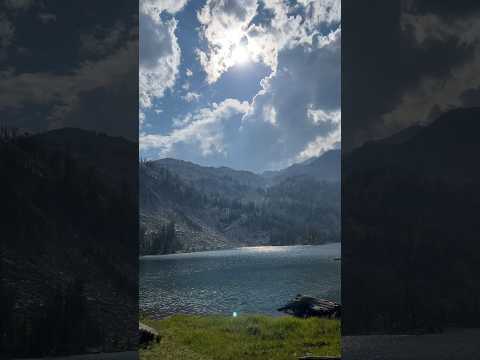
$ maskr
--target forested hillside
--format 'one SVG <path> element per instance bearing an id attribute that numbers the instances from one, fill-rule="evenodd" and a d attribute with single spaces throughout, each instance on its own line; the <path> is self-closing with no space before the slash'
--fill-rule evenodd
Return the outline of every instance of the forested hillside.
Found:
<path id="1" fill-rule="evenodd" d="M 340 159 L 338 150 L 304 164 L 296 164 L 294 172 L 291 167 L 285 170 L 262 175 L 225 168 L 204 167 L 181 160 L 169 159 L 141 162 L 140 167 L 140 189 L 141 237 L 140 248 L 141 254 L 152 254 L 230 248 L 238 246 L 255 245 L 321 244 L 340 240 Z M 338 158 L 338 165 L 331 166 L 334 158 Z"/>
<path id="2" fill-rule="evenodd" d="M 0 139 L 0 195 L 3 205 L 0 212 L 2 218 L 0 272 L 1 308 L 0 335 L 2 352 L 17 357 L 37 357 L 49 355 L 80 353 L 87 351 L 112 351 L 135 348 L 137 301 L 136 297 L 137 269 L 136 169 L 126 169 L 125 164 L 136 164 L 136 146 L 124 140 L 77 129 L 65 129 L 37 135 L 20 135 L 11 129 L 2 129 Z"/>

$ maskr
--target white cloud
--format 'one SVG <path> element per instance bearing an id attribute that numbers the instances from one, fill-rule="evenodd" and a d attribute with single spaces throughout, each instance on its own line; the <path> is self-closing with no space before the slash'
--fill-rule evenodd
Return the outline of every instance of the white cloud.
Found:
<path id="1" fill-rule="evenodd" d="M 141 13 L 148 15 L 154 18 L 158 18 L 161 13 L 165 11 L 171 14 L 174 14 L 182 10 L 189 0 L 141 0 L 139 7 Z"/>
<path id="2" fill-rule="evenodd" d="M 327 124 L 331 125 L 330 129 L 319 135 L 312 141 L 308 143 L 305 147 L 293 160 L 293 162 L 303 161 L 314 156 L 318 156 L 327 151 L 338 147 L 341 141 L 341 113 L 340 109 L 332 111 L 326 111 L 319 109 L 314 109 L 311 104 L 307 110 L 307 118 L 315 124 Z"/>
<path id="3" fill-rule="evenodd" d="M 277 123 L 277 116 L 275 108 L 272 104 L 266 104 L 263 108 L 263 117 L 264 121 L 268 122 L 275 126 Z"/>
<path id="4" fill-rule="evenodd" d="M 160 156 L 171 156 L 175 153 L 175 149 L 178 145 L 185 144 L 193 145 L 204 157 L 216 153 L 225 153 L 224 134 L 223 129 L 231 118 L 236 115 L 240 115 L 248 111 L 249 106 L 248 102 L 241 102 L 235 99 L 227 99 L 218 104 L 214 103 L 209 107 L 199 109 L 195 113 L 189 114 L 182 119 L 177 121 L 177 128 L 175 128 L 167 135 L 149 134 L 145 134 L 140 137 L 140 146 L 142 150 L 157 149 Z"/>
<path id="5" fill-rule="evenodd" d="M 313 122 L 314 124 L 327 123 L 332 123 L 339 124 L 341 119 L 341 113 L 339 110 L 331 111 L 325 111 L 321 109 L 315 109 L 313 108 L 313 104 L 312 104 L 308 107 L 307 112 L 307 118 Z"/>
<path id="6" fill-rule="evenodd" d="M 186 76 L 189 77 L 193 76 L 193 71 L 191 69 L 187 68 L 186 71 Z"/>
<path id="7" fill-rule="evenodd" d="M 198 59 L 207 75 L 207 82 L 211 84 L 218 80 L 223 73 L 240 62 L 250 61 L 255 62 L 262 62 L 271 68 L 273 73 L 277 70 L 278 54 L 282 49 L 291 48 L 301 45 L 315 46 L 315 42 L 321 47 L 329 39 L 324 39 L 319 31 L 319 25 L 323 23 L 330 24 L 340 21 L 340 0 L 317 0 L 313 1 L 305 0 L 299 2 L 304 8 L 303 16 L 299 14 L 295 5 L 288 5 L 284 0 L 265 0 L 263 3 L 266 9 L 272 12 L 273 16 L 269 24 L 256 24 L 251 22 L 257 13 L 259 2 L 254 0 L 245 0 L 234 2 L 226 2 L 218 0 L 208 0 L 206 4 L 198 14 L 199 21 L 202 25 L 202 38 L 206 40 L 208 46 L 206 50 L 197 49 Z"/>
<path id="8" fill-rule="evenodd" d="M 198 101 L 200 97 L 200 94 L 193 92 L 188 92 L 186 95 L 182 96 L 182 99 L 189 103 L 194 101 Z"/>
<path id="9" fill-rule="evenodd" d="M 333 149 L 338 148 L 341 140 L 341 129 L 339 125 L 335 130 L 325 135 L 318 135 L 312 142 L 308 143 L 306 147 L 290 162 L 299 162 L 304 161 L 310 158 L 318 156 L 329 150 Z"/>
<path id="10" fill-rule="evenodd" d="M 249 103 L 231 99 L 205 107 L 173 121 L 170 131 L 164 135 L 146 134 L 140 140 L 142 152 L 155 156 L 171 156 L 207 164 L 226 165 L 256 171 L 283 167 L 339 146 L 340 138 L 340 61 L 341 49 L 340 2 L 332 0 L 301 1 L 302 5 L 290 5 L 286 1 L 274 0 L 265 0 L 262 6 L 267 13 L 265 19 L 254 19 L 258 9 L 258 2 L 253 0 L 237 1 L 207 0 L 205 5 L 197 15 L 201 24 L 201 38 L 206 42 L 197 53 L 208 83 L 213 84 L 231 67 L 239 64 L 238 57 L 267 65 L 272 70 L 260 83 L 260 90 Z M 188 81 L 182 85 L 186 92 L 190 89 Z"/>
<path id="11" fill-rule="evenodd" d="M 306 9 L 306 10 L 312 14 L 307 18 L 307 27 L 315 27 L 322 23 L 339 23 L 341 19 L 341 1 L 335 0 L 297 0 L 298 3 L 303 5 Z"/>
<path id="12" fill-rule="evenodd" d="M 174 18 L 164 21 L 159 18 L 155 19 L 150 16 L 140 15 L 140 62 L 139 77 L 140 105 L 145 108 L 151 107 L 154 99 L 163 97 L 167 89 L 172 89 L 175 84 L 176 78 L 178 74 L 181 58 L 181 53 L 175 33 L 177 22 Z"/>
<path id="13" fill-rule="evenodd" d="M 182 10 L 189 0 L 140 0 L 140 58 L 139 81 L 140 103 L 141 107 L 146 108 L 150 108 L 153 104 L 154 99 L 163 97 L 166 91 L 173 88 L 178 74 L 181 58 L 181 52 L 175 32 L 178 22 L 174 17 L 164 21 L 159 15 L 165 12 L 172 15 Z"/>
<path id="14" fill-rule="evenodd" d="M 199 60 L 207 74 L 207 79 L 208 83 L 213 83 L 227 70 L 237 62 L 232 56 L 237 46 L 246 46 L 241 44 L 246 38 L 247 27 L 249 23 L 255 15 L 258 1 L 254 0 L 222 1 L 220 0 L 207 0 L 206 4 L 198 13 L 198 19 L 202 26 L 202 37 L 208 42 L 208 49 L 206 52 L 197 49 L 197 53 Z"/>

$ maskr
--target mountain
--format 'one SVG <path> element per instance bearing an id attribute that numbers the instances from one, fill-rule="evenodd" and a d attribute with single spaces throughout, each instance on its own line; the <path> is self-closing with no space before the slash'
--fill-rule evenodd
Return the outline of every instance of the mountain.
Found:
<path id="1" fill-rule="evenodd" d="M 236 197 L 243 196 L 246 192 L 264 188 L 267 183 L 265 179 L 258 175 L 252 172 L 235 170 L 227 167 L 205 167 L 186 161 L 168 158 L 159 160 L 152 161 L 152 167 L 159 169 L 167 169 L 178 176 L 183 181 L 194 186 L 201 191 L 207 194 L 220 194 L 227 197 Z"/>
<path id="2" fill-rule="evenodd" d="M 136 144 L 122 137 L 117 137 L 76 128 L 63 128 L 38 134 L 30 135 L 31 141 L 41 145 L 46 151 L 60 153 L 68 152 L 73 159 L 81 163 L 83 167 L 95 168 L 95 170 L 98 174 L 109 186 L 126 186 L 133 189 L 137 187 L 138 179 L 132 175 L 136 170 L 136 166 L 138 157 L 138 153 Z"/>
<path id="3" fill-rule="evenodd" d="M 35 135 L 16 135 L 14 131 L 3 128 L 0 132 L 0 185 L 2 229 L 0 246 L 0 284 L 2 317 L 0 332 L 6 335 L 0 340 L 2 349 L 14 357 L 38 357 L 64 354 L 81 353 L 91 349 L 104 349 L 109 352 L 135 348 L 138 304 L 136 300 L 138 247 L 137 242 L 137 146 L 123 139 L 77 129 L 63 129 Z"/>
<path id="4" fill-rule="evenodd" d="M 278 172 L 261 175 L 246 171 L 235 170 L 225 167 L 206 167 L 184 161 L 173 159 L 164 159 L 140 163 L 140 202 L 142 253 L 162 253 L 229 248 L 248 245 L 271 245 L 316 244 L 340 240 L 340 186 L 333 161 L 339 158 L 339 152 L 332 152 L 311 162 Z M 168 224 L 175 227 L 175 236 L 167 236 L 167 229 Z M 339 172 L 340 164 L 336 166 Z"/>
<path id="5" fill-rule="evenodd" d="M 477 136 L 480 130 L 480 108 L 452 110 L 441 115 L 431 125 L 407 129 L 401 134 L 388 139 L 368 143 L 345 156 L 343 160 L 342 203 L 342 275 L 346 280 L 342 284 L 343 305 L 342 324 L 345 333 L 356 334 L 382 331 L 393 332 L 418 328 L 433 329 L 443 326 L 475 326 L 480 319 L 480 288 L 476 283 L 474 275 L 480 272 L 480 245 L 478 241 L 477 217 L 480 201 L 480 169 L 477 165 L 480 146 Z M 362 308 L 362 312 L 347 312 L 355 308 Z"/>
<path id="6" fill-rule="evenodd" d="M 307 176 L 319 180 L 339 182 L 341 173 L 341 151 L 337 149 L 335 150 L 330 150 L 322 154 L 321 156 L 308 159 L 302 163 L 294 164 L 287 168 L 279 171 L 266 173 L 265 176 L 277 183 L 285 179 L 297 176 Z"/>

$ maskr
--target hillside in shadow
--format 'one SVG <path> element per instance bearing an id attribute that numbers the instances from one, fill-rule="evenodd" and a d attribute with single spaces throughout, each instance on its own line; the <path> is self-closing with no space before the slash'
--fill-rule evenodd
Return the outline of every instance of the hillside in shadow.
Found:
<path id="1" fill-rule="evenodd" d="M 17 135 L 14 130 L 3 128 L 0 139 L 0 197 L 2 201 L 0 216 L 2 220 L 0 273 L 1 277 L 1 346 L 4 353 L 17 357 L 37 357 L 51 355 L 82 353 L 90 351 L 115 351 L 136 348 L 136 340 L 138 303 L 137 298 L 138 227 L 137 222 L 137 146 L 123 139 L 76 129 L 63 129 L 35 135 Z"/>
<path id="2" fill-rule="evenodd" d="M 480 108 L 450 110 L 428 126 L 411 128 L 389 139 L 371 142 L 344 156 L 342 171 L 342 300 L 344 307 L 342 327 L 344 334 L 387 333 L 418 331 L 437 331 L 448 326 L 478 326 L 480 319 L 480 283 L 476 280 L 480 270 L 480 243 L 478 239 L 478 212 L 480 208 L 480 170 L 478 166 L 480 119 Z"/>

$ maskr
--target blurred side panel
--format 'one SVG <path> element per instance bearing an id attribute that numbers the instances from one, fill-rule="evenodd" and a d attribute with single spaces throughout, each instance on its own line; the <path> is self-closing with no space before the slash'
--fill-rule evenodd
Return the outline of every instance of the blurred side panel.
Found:
<path id="1" fill-rule="evenodd" d="M 480 3 L 472 1 L 444 2 L 407 0 L 362 2 L 347 0 L 342 2 L 342 186 L 342 305 L 343 354 L 346 359 L 473 359 L 477 357 L 476 340 L 480 332 L 480 287 L 477 279 L 480 272 L 480 247 L 477 215 L 480 203 L 478 155 L 480 147 L 477 136 L 480 130 Z"/>
<path id="2" fill-rule="evenodd" d="M 1 242 L 0 281 L 0 334 L 1 358 L 37 358 L 49 356 L 122 351 L 126 356 L 135 357 L 138 327 L 138 199 L 137 188 L 138 166 L 138 3 L 133 1 L 19 1 L 7 0 L 0 3 L 0 236 Z"/>

